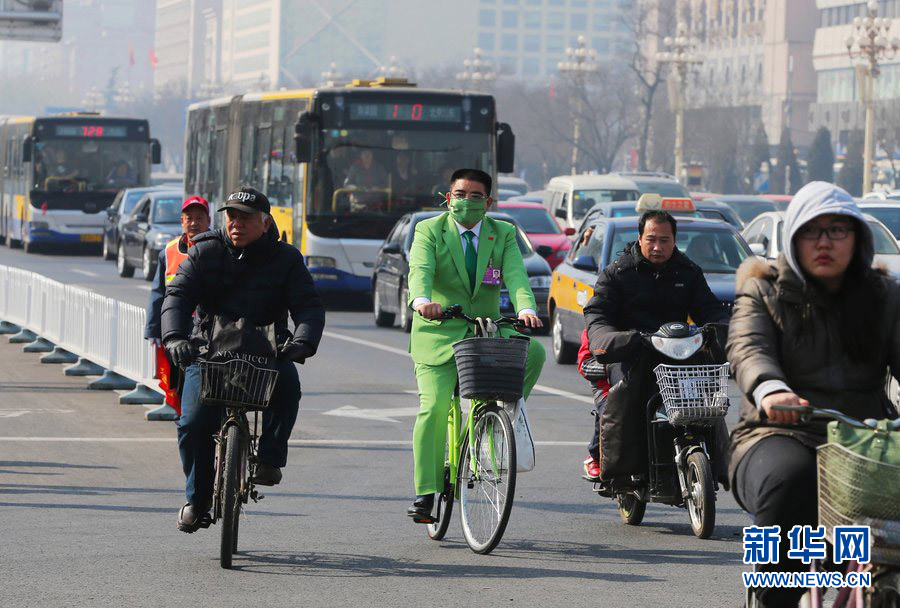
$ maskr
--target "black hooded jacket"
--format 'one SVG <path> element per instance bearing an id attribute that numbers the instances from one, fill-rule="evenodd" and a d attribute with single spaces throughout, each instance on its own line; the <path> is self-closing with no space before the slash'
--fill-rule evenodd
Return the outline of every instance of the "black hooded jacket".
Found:
<path id="1" fill-rule="evenodd" d="M 689 316 L 699 326 L 715 322 L 728 323 L 730 312 L 711 291 L 701 268 L 677 249 L 662 269 L 658 269 L 642 255 L 637 242 L 628 244 L 620 257 L 599 274 L 592 298 L 583 309 L 592 353 L 598 361 L 605 363 L 626 361 L 636 355 L 640 347 L 640 332 L 653 332 L 666 322 L 686 322 Z"/>
<path id="2" fill-rule="evenodd" d="M 295 247 L 279 241 L 278 231 L 273 225 L 267 233 L 244 249 L 237 249 L 222 229 L 207 232 L 196 237 L 187 258 L 180 266 L 175 277 L 167 287 L 161 315 L 162 338 L 164 342 L 174 338 L 191 338 L 197 347 L 206 344 L 212 317 L 219 314 L 234 319 L 246 318 L 257 325 L 275 324 L 278 343 L 282 345 L 290 336 L 287 321 L 289 313 L 295 325 L 292 339 L 306 343 L 315 352 L 321 338 L 325 321 L 325 310 L 300 252 Z M 197 314 L 192 326 L 192 316 L 196 308 Z"/>

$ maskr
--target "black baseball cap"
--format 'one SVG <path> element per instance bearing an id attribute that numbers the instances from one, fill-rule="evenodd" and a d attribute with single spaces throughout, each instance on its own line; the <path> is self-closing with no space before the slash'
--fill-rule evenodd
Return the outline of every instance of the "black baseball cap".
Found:
<path id="1" fill-rule="evenodd" d="M 217 211 L 222 211 L 230 208 L 249 213 L 262 212 L 270 214 L 270 203 L 268 199 L 264 194 L 253 188 L 245 186 L 231 193 L 227 198 L 225 202 Z"/>

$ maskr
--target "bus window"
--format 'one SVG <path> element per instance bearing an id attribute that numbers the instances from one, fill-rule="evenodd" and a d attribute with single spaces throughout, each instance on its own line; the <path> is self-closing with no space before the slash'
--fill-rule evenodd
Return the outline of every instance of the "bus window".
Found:
<path id="1" fill-rule="evenodd" d="M 314 182 L 311 186 L 311 203 L 306 216 L 311 231 L 326 237 L 335 237 L 384 238 L 397 219 L 405 213 L 439 205 L 441 199 L 435 194 L 449 189 L 449 174 L 458 167 L 473 166 L 489 172 L 493 169 L 486 162 L 481 150 L 490 149 L 489 134 L 455 131 L 390 131 L 371 129 L 325 129 L 321 140 L 323 145 L 313 160 Z"/>

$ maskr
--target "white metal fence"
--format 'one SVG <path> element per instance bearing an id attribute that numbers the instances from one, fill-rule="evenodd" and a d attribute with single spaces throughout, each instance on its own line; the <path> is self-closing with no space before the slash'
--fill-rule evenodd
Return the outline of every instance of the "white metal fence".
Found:
<path id="1" fill-rule="evenodd" d="M 0 265 L 0 321 L 7 321 L 28 329 L 64 349 L 156 391 L 161 392 L 155 378 L 155 354 L 153 345 L 142 338 L 147 312 L 142 308 L 94 293 L 86 289 L 64 284 L 32 272 Z"/>

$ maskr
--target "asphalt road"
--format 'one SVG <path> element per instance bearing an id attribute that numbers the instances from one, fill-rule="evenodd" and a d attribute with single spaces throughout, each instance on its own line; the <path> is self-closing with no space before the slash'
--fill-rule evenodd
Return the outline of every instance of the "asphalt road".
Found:
<path id="1" fill-rule="evenodd" d="M 59 366 L 46 365 L 2 339 L 0 347 L 0 606 L 172 606 L 218 604 L 357 606 L 462 605 L 737 606 L 742 599 L 740 532 L 749 520 L 727 492 L 719 491 L 714 538 L 702 541 L 692 536 L 686 511 L 651 504 L 641 527 L 623 526 L 612 501 L 596 496 L 579 474 L 591 425 L 589 386 L 571 367 L 548 362 L 528 407 L 537 444 L 537 469 L 519 476 L 513 514 L 502 543 L 489 557 L 470 553 L 455 521 L 445 541 L 436 544 L 404 515 L 412 496 L 411 434 L 417 403 L 412 364 L 406 353 L 407 336 L 400 331 L 375 328 L 369 311 L 329 309 L 326 334 L 318 355 L 300 368 L 304 394 L 283 483 L 245 510 L 234 572 L 219 569 L 217 528 L 186 536 L 175 529 L 175 516 L 184 496 L 173 423 L 144 422 L 142 406 L 118 406 L 116 394 L 86 390 L 84 379 L 64 377 Z M 117 277 L 113 263 L 92 255 L 50 254 L 27 255 L 0 246 L 0 263 L 24 268 L 136 304 L 146 303 L 148 282 Z"/>

